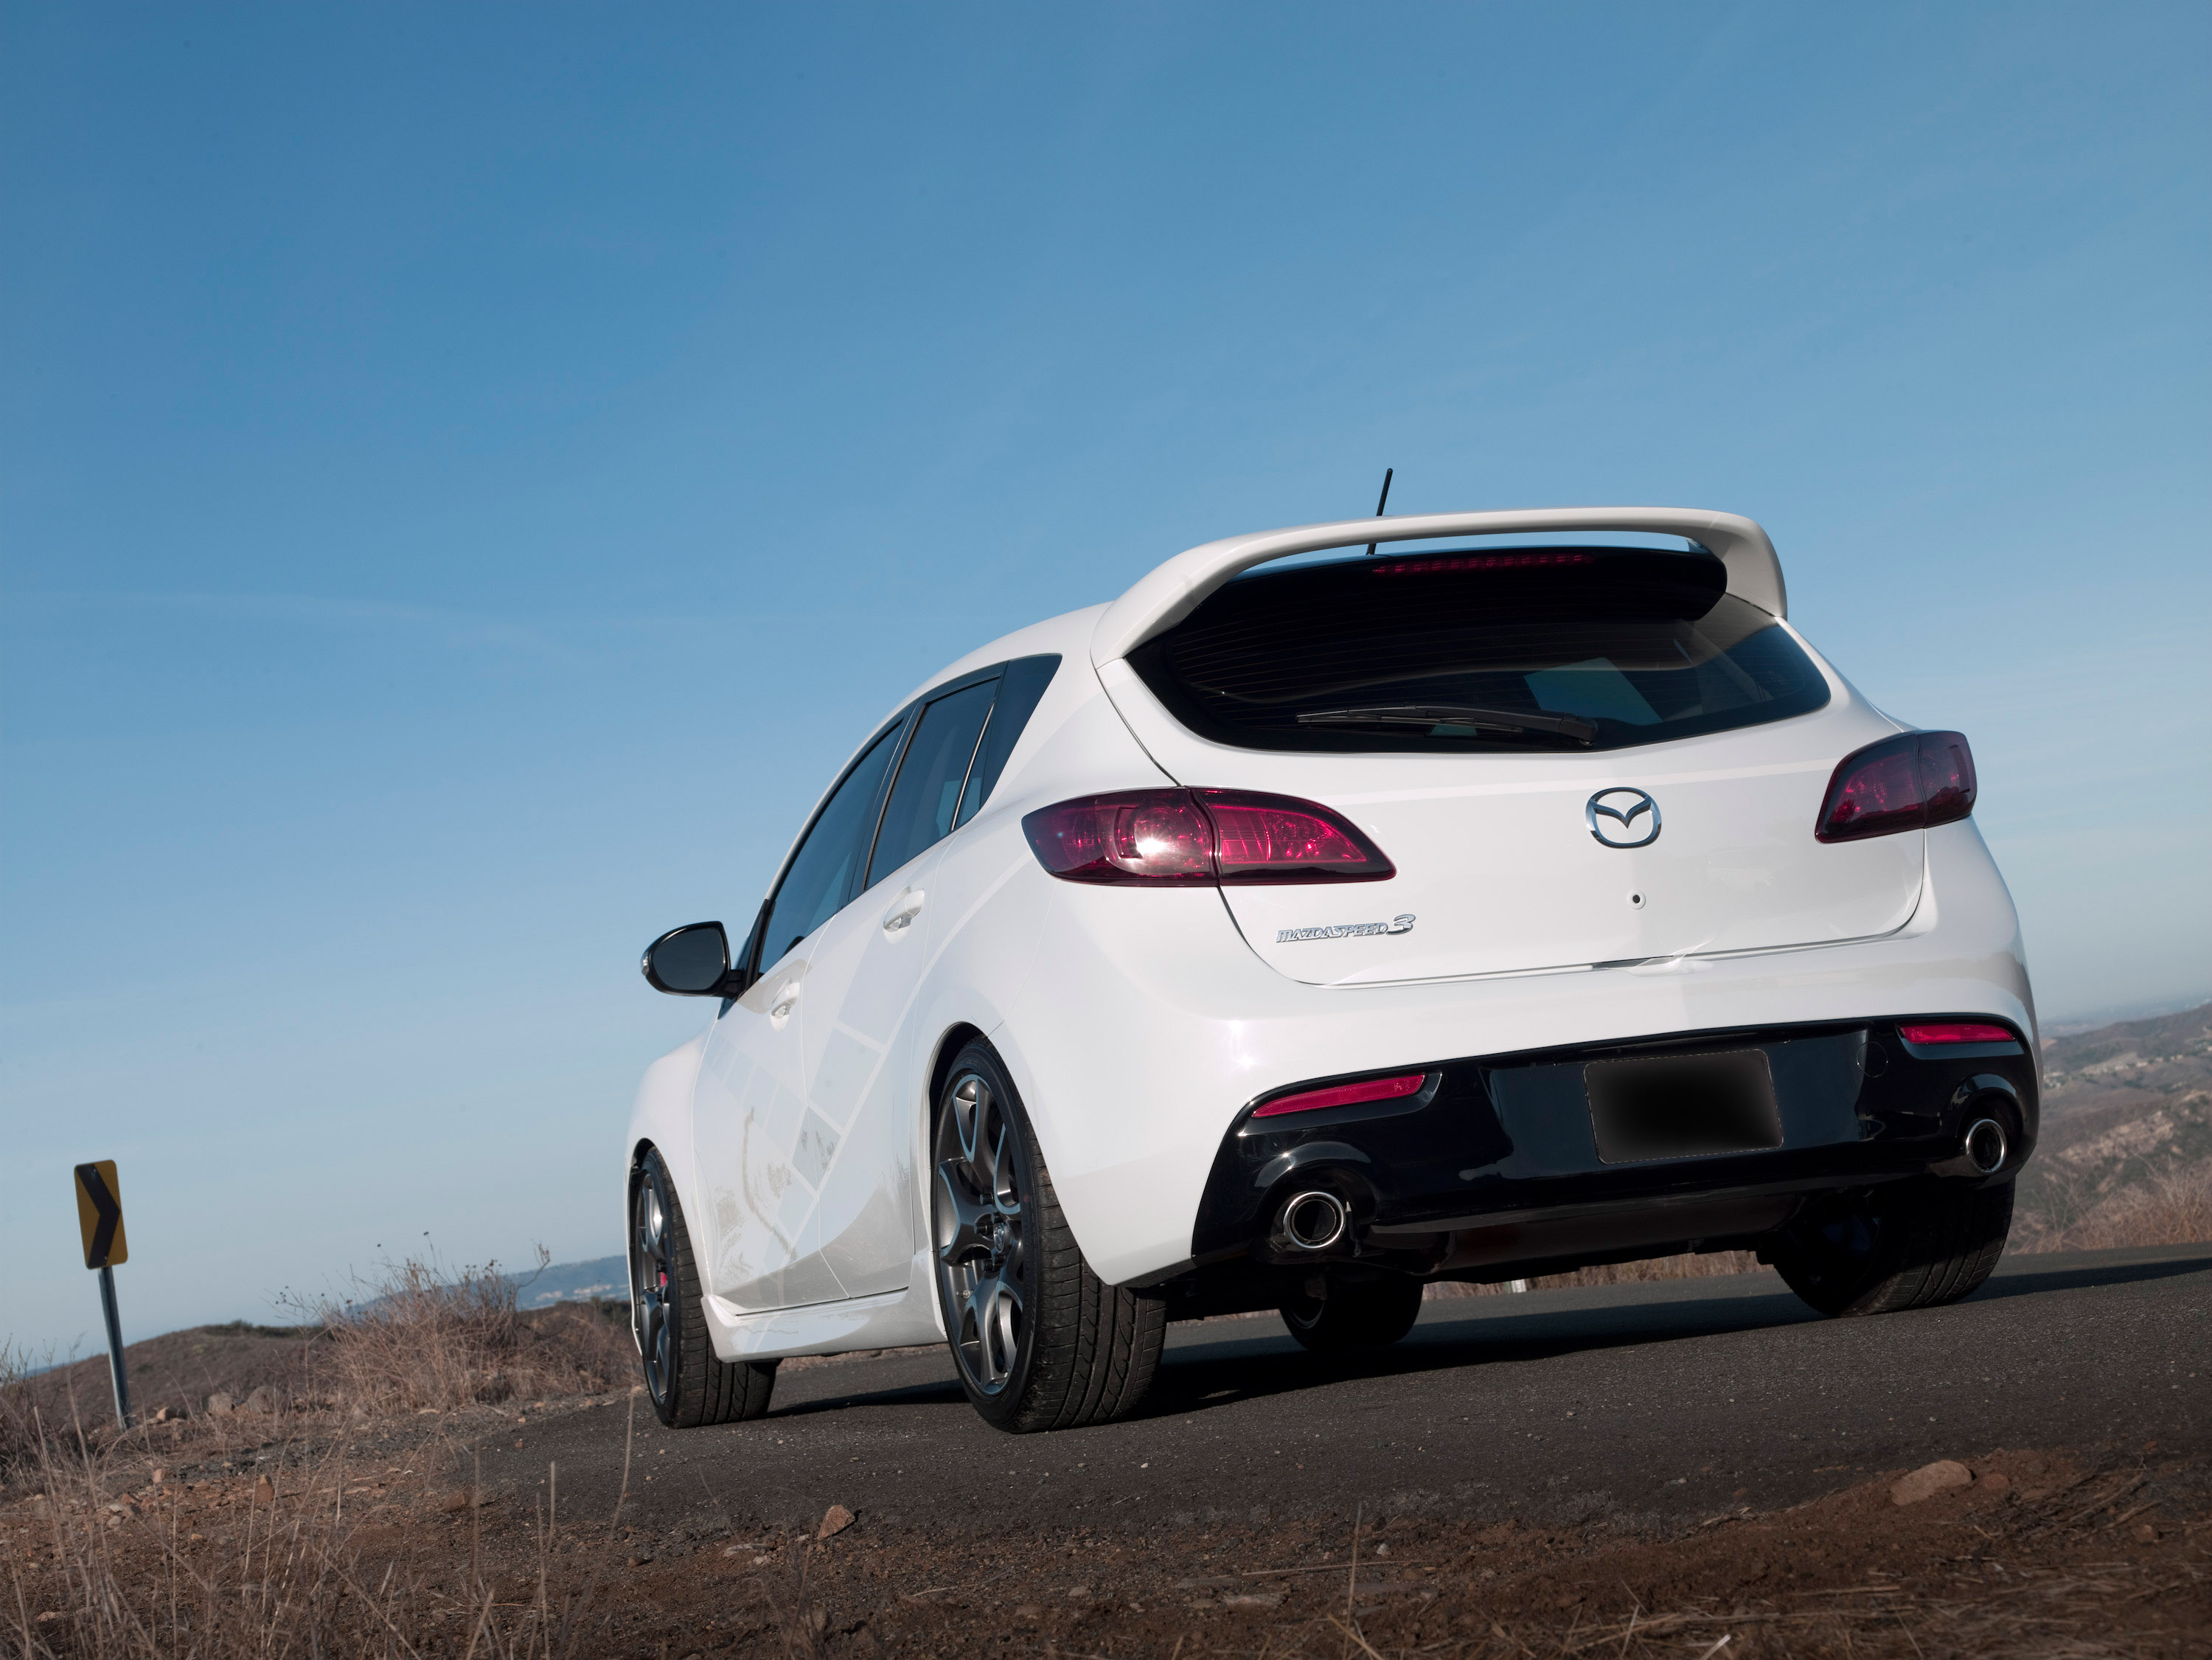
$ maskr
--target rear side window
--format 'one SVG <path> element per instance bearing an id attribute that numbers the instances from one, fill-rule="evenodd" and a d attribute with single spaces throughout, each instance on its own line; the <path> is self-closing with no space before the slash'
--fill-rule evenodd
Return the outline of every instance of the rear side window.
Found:
<path id="1" fill-rule="evenodd" d="M 1166 707 L 1199 735 L 1247 749 L 1313 751 L 1528 752 L 1616 749 L 1772 721 L 1823 708 L 1830 694 L 1818 668 L 1769 614 L 1726 593 L 1724 568 L 1709 553 L 1586 547 L 1438 552 L 1340 561 L 1245 576 L 1223 586 L 1184 621 L 1133 652 L 1131 662 Z"/>
<path id="2" fill-rule="evenodd" d="M 960 689 L 927 704 L 908 747 L 884 812 L 867 879 L 869 885 L 920 854 L 953 830 L 961 794 L 998 687 L 996 681 L 987 681 Z"/>
<path id="3" fill-rule="evenodd" d="M 1002 669 L 998 696 L 957 808 L 955 827 L 968 823 L 981 807 L 996 784 L 1016 744 L 1062 660 L 1058 654 L 1046 654 L 1011 660 Z"/>
<path id="4" fill-rule="evenodd" d="M 877 825 L 882 787 L 907 723 L 903 716 L 878 736 L 848 771 L 820 810 L 789 865 L 769 910 L 760 957 L 763 969 L 771 966 L 842 907 L 869 848 Z"/>

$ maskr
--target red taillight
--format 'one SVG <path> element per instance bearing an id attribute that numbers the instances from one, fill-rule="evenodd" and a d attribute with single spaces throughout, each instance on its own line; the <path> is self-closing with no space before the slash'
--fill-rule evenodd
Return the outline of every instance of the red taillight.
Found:
<path id="1" fill-rule="evenodd" d="M 1217 832 L 1217 854 L 1220 879 L 1225 884 L 1342 879 L 1378 879 L 1394 874 L 1394 868 L 1376 846 L 1346 821 L 1319 805 L 1298 800 L 1214 789 L 1194 792 L 1210 813 Z"/>
<path id="2" fill-rule="evenodd" d="M 1255 1118 L 1401 1098 L 1418 1093 L 1426 1082 L 1427 1073 L 1419 1073 L 1325 1087 L 1279 1098 L 1255 1109 L 1251 1116 Z"/>
<path id="3" fill-rule="evenodd" d="M 1046 870 L 1064 879 L 1105 884 L 1164 883 L 1212 885 L 1216 882 L 1212 824 L 1204 812 L 1182 790 L 1147 790 L 1067 801 L 1028 814 L 1023 822 L 1025 833 Z"/>
<path id="4" fill-rule="evenodd" d="M 1919 1045 L 1940 1045 L 1968 1043 L 2015 1043 L 2014 1034 L 2002 1026 L 1979 1023 L 1900 1024 L 1899 1033 L 1906 1043 Z"/>
<path id="5" fill-rule="evenodd" d="M 1976 774 L 1967 740 L 1957 732 L 1922 732 L 1902 734 L 1855 751 L 1839 763 L 1832 774 L 1815 829 L 1816 839 L 1825 842 L 1842 842 L 1931 827 L 1969 817 L 1975 803 Z"/>
<path id="6" fill-rule="evenodd" d="M 1291 798 L 1219 789 L 1135 791 L 1062 802 L 1024 816 L 1024 830 L 1045 869 L 1062 879 L 1105 884 L 1246 885 L 1382 879 L 1395 875 L 1395 868 L 1376 847 L 1346 819 L 1317 804 Z"/>

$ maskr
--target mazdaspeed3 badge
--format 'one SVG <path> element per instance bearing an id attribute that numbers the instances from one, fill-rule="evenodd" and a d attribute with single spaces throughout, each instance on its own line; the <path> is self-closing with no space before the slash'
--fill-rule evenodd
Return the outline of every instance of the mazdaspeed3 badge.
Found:
<path id="1" fill-rule="evenodd" d="M 1279 929 L 1275 939 L 1278 943 L 1404 933 L 1411 931 L 1417 919 L 1411 914 L 1402 914 L 1385 921 Z"/>

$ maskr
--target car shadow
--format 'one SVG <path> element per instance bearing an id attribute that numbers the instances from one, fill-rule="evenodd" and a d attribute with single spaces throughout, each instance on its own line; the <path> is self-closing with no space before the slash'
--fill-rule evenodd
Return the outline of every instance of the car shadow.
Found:
<path id="1" fill-rule="evenodd" d="M 2212 1249 L 2202 1255 L 2160 1261 L 2107 1265 L 2087 1265 L 2042 1271 L 2012 1270 L 1995 1275 L 1966 1301 L 1978 1302 L 2064 1290 L 2105 1286 L 2149 1281 L 2212 1270 Z"/>
<path id="2" fill-rule="evenodd" d="M 888 1408 L 957 1404 L 966 1408 L 967 1398 L 957 1378 L 869 1389 L 861 1389 L 790 1402 L 775 1399 L 766 1417 L 771 1419 L 791 1419 L 860 1408 Z"/>
<path id="3" fill-rule="evenodd" d="M 1139 1418 L 1198 1411 L 1356 1379 L 1404 1376 L 1480 1365 L 1539 1361 L 1578 1353 L 1795 1325 L 1825 1325 L 1826 1320 L 1791 1293 L 1778 1290 L 1768 1295 L 1704 1297 L 1520 1314 L 1498 1310 L 1428 1319 L 1397 1345 L 1364 1355 L 1328 1357 L 1304 1353 L 1285 1334 L 1261 1331 L 1169 1351 Z M 2077 1265 L 2044 1272 L 2012 1271 L 1991 1279 L 1965 1301 L 1972 1304 L 2082 1288 L 2146 1282 L 2212 1269 L 2212 1251 L 2203 1256 L 2161 1262 Z"/>
<path id="4" fill-rule="evenodd" d="M 1481 1365 L 1540 1361 L 1579 1353 L 1824 1322 L 1824 1318 L 1784 1289 L 1770 1294 L 1699 1296 L 1521 1313 L 1492 1307 L 1429 1316 L 1397 1345 L 1364 1354 L 1331 1357 L 1308 1353 L 1277 1326 L 1261 1324 L 1167 1349 L 1137 1420 L 1182 1414 L 1360 1379 L 1415 1375 Z M 1966 1302 L 1976 1304 L 2079 1289 L 2148 1282 L 2212 1269 L 2212 1250 L 2203 1255 L 2159 1262 L 2075 1265 L 2044 1271 L 2008 1269 L 1984 1284 Z M 945 1375 L 914 1383 L 777 1401 L 769 1417 L 789 1419 L 864 1408 L 968 1406 L 957 1377 Z M 904 1365 L 930 1364 L 913 1356 Z"/>
<path id="5" fill-rule="evenodd" d="M 1816 1322 L 1820 1317 L 1787 1294 L 1519 1314 L 1492 1314 L 1425 1322 L 1397 1345 L 1362 1354 L 1328 1357 L 1304 1352 L 1285 1333 L 1266 1334 L 1187 1347 L 1166 1355 L 1139 1417 L 1184 1413 L 1363 1378 L 1415 1375 L 1481 1365 L 1540 1361 L 1577 1353 Z"/>

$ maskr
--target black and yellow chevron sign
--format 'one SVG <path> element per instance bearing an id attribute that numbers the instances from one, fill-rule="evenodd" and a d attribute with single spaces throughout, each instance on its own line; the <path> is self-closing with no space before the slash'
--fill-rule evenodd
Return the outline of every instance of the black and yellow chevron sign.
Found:
<path id="1" fill-rule="evenodd" d="M 87 1268 L 94 1269 L 120 1264 L 128 1259 L 115 1161 L 109 1160 L 79 1164 L 75 1168 L 76 1196 Z"/>

